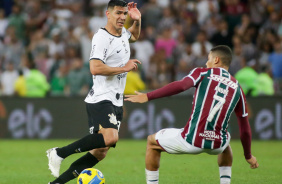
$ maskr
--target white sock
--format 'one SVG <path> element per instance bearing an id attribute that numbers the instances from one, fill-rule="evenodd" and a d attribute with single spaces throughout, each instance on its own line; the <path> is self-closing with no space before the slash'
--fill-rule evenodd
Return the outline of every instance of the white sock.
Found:
<path id="1" fill-rule="evenodd" d="M 145 169 L 146 176 L 146 180 L 147 184 L 158 184 L 159 182 L 159 170 L 155 171 L 152 171 Z"/>
<path id="2" fill-rule="evenodd" d="M 219 167 L 220 180 L 220 184 L 230 184 L 231 182 L 231 167 Z"/>

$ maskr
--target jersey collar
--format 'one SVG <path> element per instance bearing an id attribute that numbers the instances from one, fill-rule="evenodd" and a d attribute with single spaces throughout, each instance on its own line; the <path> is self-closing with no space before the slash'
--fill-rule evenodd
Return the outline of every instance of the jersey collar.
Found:
<path id="1" fill-rule="evenodd" d="M 109 34 L 115 37 L 119 38 L 123 35 L 117 36 L 116 36 L 112 34 L 109 32 L 108 31 L 106 28 L 100 28 L 105 31 Z"/>

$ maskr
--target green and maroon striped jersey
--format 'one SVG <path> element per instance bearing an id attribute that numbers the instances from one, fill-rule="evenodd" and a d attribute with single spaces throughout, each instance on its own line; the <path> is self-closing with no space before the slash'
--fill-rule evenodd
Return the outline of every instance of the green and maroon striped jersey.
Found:
<path id="1" fill-rule="evenodd" d="M 229 120 L 232 112 L 235 110 L 237 115 L 244 117 L 247 116 L 246 101 L 245 96 L 238 82 L 229 72 L 222 68 L 195 68 L 186 76 L 193 80 L 196 90 L 194 96 L 193 105 L 191 115 L 181 135 L 190 144 L 200 148 L 211 149 L 219 148 L 225 145 L 229 135 L 227 131 Z"/>

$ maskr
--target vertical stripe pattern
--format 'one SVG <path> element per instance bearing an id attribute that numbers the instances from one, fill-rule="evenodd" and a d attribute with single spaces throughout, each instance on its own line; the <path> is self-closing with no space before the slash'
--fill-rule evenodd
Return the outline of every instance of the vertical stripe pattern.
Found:
<path id="1" fill-rule="evenodd" d="M 190 77 L 194 81 L 194 85 L 196 88 L 193 101 L 192 112 L 188 121 L 181 135 L 187 142 L 197 147 L 208 149 L 215 149 L 224 146 L 228 138 L 227 130 L 230 117 L 242 95 L 239 85 L 236 79 L 228 73 L 229 72 L 222 68 L 196 68 L 186 77 Z M 243 113 L 247 114 L 246 109 L 243 102 Z"/>

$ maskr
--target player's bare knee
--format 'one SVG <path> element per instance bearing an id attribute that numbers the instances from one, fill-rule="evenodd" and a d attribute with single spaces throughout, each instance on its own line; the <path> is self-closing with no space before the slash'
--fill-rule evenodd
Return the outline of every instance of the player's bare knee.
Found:
<path id="1" fill-rule="evenodd" d="M 149 135 L 147 138 L 147 149 L 152 147 L 153 143 L 153 139 L 154 139 L 153 135 Z"/>
<path id="2" fill-rule="evenodd" d="M 101 148 L 97 150 L 94 152 L 94 156 L 100 161 L 104 159 L 106 156 L 109 149 L 108 147 L 106 148 Z"/>
<path id="3" fill-rule="evenodd" d="M 116 135 L 111 137 L 109 136 L 108 136 L 104 138 L 105 140 L 105 145 L 109 147 L 110 147 L 116 144 L 117 143 L 119 138 L 118 135 Z"/>
<path id="4" fill-rule="evenodd" d="M 119 132 L 115 129 L 110 128 L 108 129 L 104 129 L 100 132 L 102 133 L 104 137 L 105 145 L 108 147 L 110 147 L 116 144 L 119 138 L 118 133 Z"/>
<path id="5" fill-rule="evenodd" d="M 154 146 L 155 138 L 155 134 L 151 135 L 150 134 L 147 138 L 147 143 L 149 144 L 153 144 Z"/>

